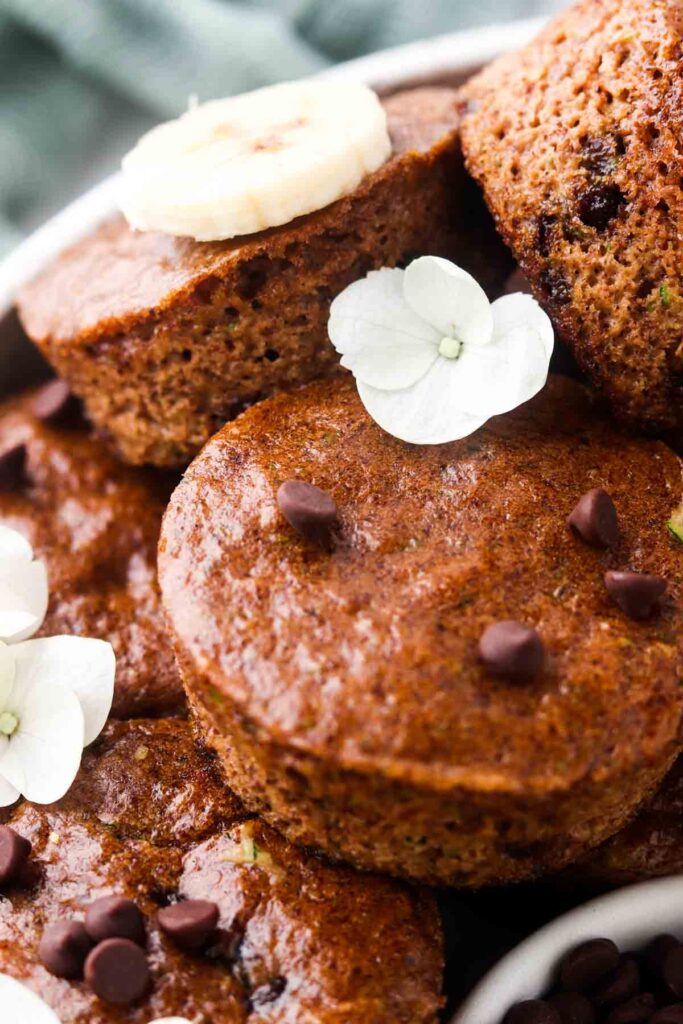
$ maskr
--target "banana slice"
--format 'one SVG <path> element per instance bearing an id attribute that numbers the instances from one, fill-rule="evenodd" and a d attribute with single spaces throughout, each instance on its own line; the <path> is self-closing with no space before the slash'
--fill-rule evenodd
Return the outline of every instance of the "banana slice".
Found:
<path id="1" fill-rule="evenodd" d="M 228 239 L 288 223 L 297 217 L 318 210 L 353 191 L 366 175 L 378 169 L 392 153 L 385 114 L 376 94 L 363 85 L 309 80 L 273 86 L 232 98 L 209 102 L 149 132 L 123 160 L 122 210 L 132 228 L 190 237 L 200 241 Z"/>

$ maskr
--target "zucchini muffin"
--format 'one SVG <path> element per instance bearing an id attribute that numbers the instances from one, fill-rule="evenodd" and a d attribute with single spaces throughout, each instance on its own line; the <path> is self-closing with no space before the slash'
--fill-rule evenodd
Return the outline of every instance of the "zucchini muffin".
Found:
<path id="1" fill-rule="evenodd" d="M 156 233 L 137 233 L 120 220 L 110 223 L 60 257 L 47 273 L 19 296 L 19 311 L 27 333 L 85 403 L 90 418 L 114 443 L 125 461 L 183 467 L 218 428 L 260 397 L 337 371 L 338 359 L 326 336 L 330 301 L 350 283 L 374 268 L 393 265 L 424 252 L 456 258 L 493 285 L 504 280 L 509 263 L 482 202 L 465 179 L 459 145 L 455 92 L 448 89 L 423 89 L 396 95 L 385 102 L 394 155 L 348 197 L 280 228 L 226 242 L 201 243 Z"/>
<path id="2" fill-rule="evenodd" d="M 63 1024 L 148 1024 L 153 1019 L 171 1017 L 222 1024 L 435 1024 L 441 1000 L 442 936 L 433 897 L 391 881 L 332 866 L 297 850 L 242 810 L 238 800 L 219 783 L 212 760 L 193 743 L 187 724 L 180 719 L 110 723 L 97 743 L 85 753 L 79 776 L 66 798 L 46 808 L 23 802 L 5 821 L 33 847 L 22 869 L 3 882 L 0 904 L 0 971 L 22 981 L 51 1006 Z M 131 975 L 122 956 L 132 957 L 141 994 L 129 1003 Z M 71 943 L 63 940 L 65 929 L 72 929 Z"/>
<path id="3" fill-rule="evenodd" d="M 553 21 L 537 40 L 518 53 L 505 55 L 464 87 L 462 137 L 467 166 L 482 188 L 502 235 L 518 259 L 535 293 L 595 386 L 608 398 L 619 419 L 650 432 L 672 432 L 679 441 L 683 434 L 683 296 L 680 273 L 683 214 L 681 135 L 683 131 L 683 9 L 677 0 L 580 0 Z"/>
<path id="4" fill-rule="evenodd" d="M 101 443 L 91 437 L 63 383 L 56 381 L 0 405 L 0 522 L 24 534 L 47 566 L 51 599 L 41 635 L 75 634 L 109 640 L 118 658 L 113 713 L 114 717 L 167 714 L 184 708 L 183 692 L 164 624 L 156 572 L 156 551 L 162 515 L 174 482 L 165 474 L 128 468 L 118 463 Z"/>
<path id="5" fill-rule="evenodd" d="M 162 528 L 159 568 L 163 599 L 189 698 L 237 793 L 292 840 L 357 864 L 430 882 L 470 886 L 528 878 L 566 865 L 617 831 L 664 775 L 680 750 L 683 653 L 680 552 L 665 525 L 681 494 L 681 460 L 660 442 L 621 437 L 579 384 L 556 376 L 537 398 L 459 442 L 433 447 L 410 446 L 382 432 L 364 411 L 351 379 L 321 382 L 259 404 L 222 429 L 192 464 L 171 500 Z M 630 586 L 653 591 L 644 608 L 629 601 Z M 609 498 L 594 500 L 599 487 L 612 496 L 618 518 L 610 518 Z M 313 484 L 314 502 L 301 499 Z"/>
<path id="6" fill-rule="evenodd" d="M 683 758 L 679 758 L 655 794 L 638 813 L 632 822 L 600 848 L 590 859 L 575 868 L 570 876 L 571 881 L 595 881 L 612 885 L 622 885 L 647 879 L 681 873 L 683 869 Z"/>

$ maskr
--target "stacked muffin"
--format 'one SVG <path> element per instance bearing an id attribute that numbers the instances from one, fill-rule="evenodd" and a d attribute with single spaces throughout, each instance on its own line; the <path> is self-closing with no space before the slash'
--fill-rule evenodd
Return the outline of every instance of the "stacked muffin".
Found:
<path id="1" fill-rule="evenodd" d="M 392 146 L 389 158 L 337 201 L 248 237 L 203 241 L 111 222 L 69 251 L 18 298 L 26 332 L 85 403 L 84 420 L 61 383 L 9 401 L 0 412 L 0 520 L 26 534 L 51 571 L 52 601 L 45 628 L 110 638 L 120 662 L 113 717 L 66 798 L 48 809 L 24 802 L 4 817 L 20 862 L 2 882 L 11 898 L 0 914 L 0 972 L 26 982 L 68 1024 L 146 1024 L 153 1016 L 330 1024 L 435 1022 L 440 1004 L 441 936 L 434 902 L 423 890 L 355 870 L 379 872 L 420 884 L 471 887 L 530 879 L 566 869 L 616 879 L 647 873 L 647 822 L 676 808 L 681 750 L 683 627 L 679 538 L 666 526 L 681 500 L 682 461 L 657 435 L 674 435 L 683 422 L 677 373 L 678 303 L 674 282 L 682 167 L 673 146 L 683 65 L 680 15 L 667 0 L 632 4 L 579 2 L 525 51 L 499 61 L 457 94 L 448 89 L 417 90 L 384 101 Z M 458 441 L 424 447 L 395 439 L 371 420 L 326 336 L 332 298 L 371 271 L 429 252 L 469 267 L 496 295 L 512 267 L 464 166 L 479 184 L 502 235 L 590 381 L 553 376 L 537 397 Z M 122 974 L 100 948 L 107 941 L 125 942 L 140 988 L 116 1004 Z M 123 936 L 103 898 L 123 899 L 138 931 Z M 44 928 L 57 915 L 73 940 L 68 970 L 59 969 L 65 941 Z M 660 867 L 678 864 L 678 834 L 673 828 Z M 618 427 L 595 393 L 608 396 L 614 413 L 645 436 Z M 184 687 L 198 741 L 185 720 Z"/>

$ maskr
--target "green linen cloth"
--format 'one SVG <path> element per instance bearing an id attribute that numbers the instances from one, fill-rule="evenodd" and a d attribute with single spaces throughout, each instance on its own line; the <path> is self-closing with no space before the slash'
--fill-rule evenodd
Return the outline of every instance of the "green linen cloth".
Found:
<path id="1" fill-rule="evenodd" d="M 243 0 L 239 3 L 228 0 L 0 0 L 0 255 L 25 233 L 70 199 L 117 167 L 120 157 L 149 125 L 185 110 L 191 93 L 203 100 L 309 74 L 332 63 L 376 50 L 467 26 L 544 13 L 557 8 L 562 0 Z"/>

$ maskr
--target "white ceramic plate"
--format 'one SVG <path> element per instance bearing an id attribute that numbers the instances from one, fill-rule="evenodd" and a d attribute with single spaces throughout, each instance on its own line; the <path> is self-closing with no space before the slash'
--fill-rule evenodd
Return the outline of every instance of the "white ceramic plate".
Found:
<path id="1" fill-rule="evenodd" d="M 549 986 L 558 962 L 564 953 L 585 940 L 601 937 L 611 938 L 623 951 L 640 949 L 658 934 L 669 933 L 683 939 L 683 876 L 679 875 L 624 888 L 581 906 L 544 927 L 514 949 L 483 979 L 453 1018 L 452 1024 L 501 1024 L 508 1009 L 517 1002 L 540 997 Z"/>

